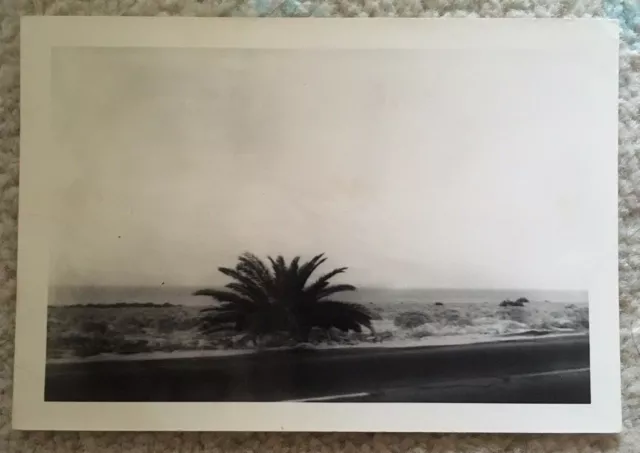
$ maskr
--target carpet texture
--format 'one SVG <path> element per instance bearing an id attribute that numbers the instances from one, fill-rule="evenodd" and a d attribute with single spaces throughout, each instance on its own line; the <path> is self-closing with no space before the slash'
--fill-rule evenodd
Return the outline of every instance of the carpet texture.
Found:
<path id="1" fill-rule="evenodd" d="M 532 453 L 581 452 L 640 452 L 640 87 L 640 8 L 632 1 L 559 0 L 319 0 L 307 1 L 287 0 L 94 0 L 0 0 L 0 368 L 0 452 L 141 452 L 259 452 L 288 453 L 303 452 L 378 453 L 401 452 L 513 452 Z M 10 427 L 15 303 L 19 154 L 19 16 L 34 15 L 87 15 L 286 16 L 393 16 L 568 17 L 599 16 L 619 19 L 622 33 L 620 71 L 619 207 L 621 322 L 624 433 L 617 437 L 583 436 L 473 435 L 377 434 L 321 434 L 109 433 L 37 433 L 13 432 Z"/>

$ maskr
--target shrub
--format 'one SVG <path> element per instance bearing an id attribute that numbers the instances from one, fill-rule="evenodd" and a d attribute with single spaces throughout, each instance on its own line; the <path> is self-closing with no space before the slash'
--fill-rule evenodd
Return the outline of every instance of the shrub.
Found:
<path id="1" fill-rule="evenodd" d="M 118 344 L 117 344 L 113 351 L 114 353 L 121 354 L 131 354 L 145 352 L 149 352 L 153 349 L 151 349 L 147 340 L 126 340 Z"/>
<path id="2" fill-rule="evenodd" d="M 468 314 L 462 315 L 459 310 L 455 309 L 450 309 L 446 308 L 444 312 L 443 316 L 445 324 L 449 325 L 458 326 L 467 326 L 472 324 L 472 319 Z M 442 320 L 439 321 L 442 322 Z"/>
<path id="3" fill-rule="evenodd" d="M 416 330 L 410 333 L 409 333 L 408 337 L 414 339 L 421 339 L 430 336 L 434 335 L 431 331 L 420 329 L 421 330 Z"/>
<path id="4" fill-rule="evenodd" d="M 164 334 L 172 332 L 176 330 L 178 324 L 174 318 L 170 318 L 168 317 L 166 318 L 162 318 L 157 321 L 157 328 L 159 332 Z"/>
<path id="5" fill-rule="evenodd" d="M 53 349 L 57 349 L 56 346 L 62 349 L 71 351 L 76 355 L 80 357 L 87 357 L 113 351 L 113 342 L 102 335 L 93 335 L 72 334 L 58 338 L 56 342 L 50 346 Z"/>
<path id="6" fill-rule="evenodd" d="M 509 320 L 514 321 L 520 323 L 526 323 L 528 316 L 527 312 L 522 307 L 518 306 L 512 306 L 507 308 L 500 311 L 499 314 L 501 319 Z"/>
<path id="7" fill-rule="evenodd" d="M 376 340 L 381 342 L 382 341 L 390 340 L 394 338 L 393 332 L 387 331 L 382 331 L 384 332 L 379 332 L 376 336 Z"/>
<path id="8" fill-rule="evenodd" d="M 109 324 L 104 321 L 96 322 L 98 321 L 89 320 L 84 322 L 83 322 L 80 328 L 81 332 L 89 334 L 96 334 L 103 335 L 107 333 L 110 329 Z"/>
<path id="9" fill-rule="evenodd" d="M 521 299 L 525 299 L 523 298 L 522 298 L 515 301 L 512 301 L 508 299 L 503 301 L 499 304 L 501 308 L 502 307 L 523 307 L 525 302 Z"/>
<path id="10" fill-rule="evenodd" d="M 394 320 L 394 325 L 401 328 L 406 329 L 410 329 L 418 327 L 432 321 L 431 317 L 426 313 L 418 311 L 407 311 L 409 312 L 404 312 L 397 315 Z"/>

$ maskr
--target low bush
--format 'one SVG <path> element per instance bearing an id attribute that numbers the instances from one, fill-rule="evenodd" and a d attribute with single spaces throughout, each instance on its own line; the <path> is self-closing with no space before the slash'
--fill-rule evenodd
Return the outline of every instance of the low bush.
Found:
<path id="1" fill-rule="evenodd" d="M 519 306 L 507 306 L 507 308 L 501 309 L 498 313 L 500 319 L 514 321 L 520 323 L 527 323 L 529 317 L 529 313 L 523 308 Z"/>
<path id="2" fill-rule="evenodd" d="M 435 335 L 430 330 L 424 329 L 416 329 L 408 334 L 408 338 L 415 339 L 420 339 Z"/>
<path id="3" fill-rule="evenodd" d="M 432 317 L 425 312 L 415 311 L 409 311 L 398 314 L 394 319 L 394 325 L 403 329 L 410 329 L 418 327 L 432 321 Z"/>
<path id="4" fill-rule="evenodd" d="M 527 302 L 529 301 L 523 298 L 521 298 L 515 301 L 512 301 L 508 299 L 503 301 L 499 304 L 501 308 L 502 307 L 523 307 L 526 301 Z"/>

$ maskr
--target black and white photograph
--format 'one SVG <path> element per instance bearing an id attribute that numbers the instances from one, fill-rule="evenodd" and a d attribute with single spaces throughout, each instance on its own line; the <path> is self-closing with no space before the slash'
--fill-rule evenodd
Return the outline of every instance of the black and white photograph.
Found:
<path id="1" fill-rule="evenodd" d="M 430 404 L 443 408 L 441 427 L 458 411 L 478 426 L 492 424 L 499 407 L 544 419 L 544 408 L 573 411 L 575 425 L 589 429 L 586 412 L 600 407 L 606 373 L 595 367 L 609 346 L 598 338 L 615 315 L 616 229 L 615 147 L 608 121 L 613 79 L 602 63 L 613 47 L 598 25 L 545 46 L 529 37 L 545 35 L 545 27 L 525 28 L 522 36 L 504 21 L 492 39 L 484 25 L 406 29 L 424 38 L 411 46 L 409 36 L 383 20 L 378 29 L 390 39 L 364 44 L 377 26 L 349 38 L 348 27 L 315 24 L 314 40 L 290 44 L 294 31 L 251 22 L 217 22 L 211 44 L 149 44 L 159 28 L 136 44 L 100 45 L 100 36 L 78 45 L 52 44 L 49 51 L 50 147 L 50 164 L 35 170 L 36 156 L 23 162 L 25 184 L 41 194 L 41 210 L 26 191 L 23 229 L 34 239 L 23 241 L 22 254 L 43 277 L 39 290 L 29 285 L 29 270 L 23 271 L 22 297 L 38 296 L 42 313 L 26 305 L 18 316 L 47 327 L 30 362 L 43 373 L 38 394 L 53 421 L 57 408 L 76 411 L 104 404 L 105 420 L 116 420 L 116 410 L 161 411 L 187 414 L 178 429 L 192 429 L 189 403 L 214 412 L 220 403 L 236 414 L 217 425 L 240 430 L 250 426 L 302 426 L 291 421 L 294 413 L 349 410 L 380 417 L 388 410 L 427 411 Z M 252 411 L 251 425 L 242 425 L 236 411 Z M 147 426 L 176 427 L 149 414 Z M 47 222 L 46 234 L 36 236 L 39 218 Z M 515 418 L 495 429 L 517 430 Z M 38 175 L 48 174 L 45 187 L 35 188 Z M 379 422 L 362 422 L 361 429 L 384 426 Z M 307 430 L 336 425 L 319 421 Z M 42 248 L 47 256 L 29 261 Z M 465 430 L 453 422 L 444 429 Z M 30 335 L 18 324 L 18 335 Z"/>
<path id="2" fill-rule="evenodd" d="M 350 285 L 348 267 L 322 269 L 327 258 L 320 254 L 306 261 L 297 256 L 290 260 L 280 256 L 263 260 L 247 252 L 228 267 L 219 267 L 222 278 L 212 277 L 217 286 L 195 290 L 177 287 L 75 287 L 56 290 L 56 300 L 67 304 L 49 306 L 45 399 L 53 401 L 324 401 L 347 402 L 572 403 L 590 403 L 588 298 L 585 292 L 489 291 L 394 289 Z"/>

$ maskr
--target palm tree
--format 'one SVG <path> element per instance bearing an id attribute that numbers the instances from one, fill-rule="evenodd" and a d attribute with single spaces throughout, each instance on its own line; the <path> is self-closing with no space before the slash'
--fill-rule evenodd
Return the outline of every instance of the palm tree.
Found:
<path id="1" fill-rule="evenodd" d="M 247 332 L 256 345 L 258 339 L 265 335 L 285 327 L 283 322 L 285 318 L 276 316 L 280 308 L 275 304 L 271 294 L 272 290 L 270 278 L 259 278 L 252 270 L 245 267 L 250 257 L 242 255 L 235 268 L 220 267 L 218 271 L 232 278 L 232 282 L 227 284 L 223 289 L 204 289 L 196 291 L 193 295 L 202 295 L 211 297 L 221 304 L 202 310 L 202 312 L 211 312 L 202 318 L 202 330 L 206 333 L 210 333 L 232 329 L 238 332 Z"/>
<path id="2" fill-rule="evenodd" d="M 332 284 L 330 279 L 348 270 L 344 267 L 335 269 L 310 282 L 312 274 L 326 261 L 323 253 L 306 262 L 300 263 L 300 257 L 293 258 L 288 264 L 282 255 L 276 258 L 268 257 L 269 265 L 253 254 L 245 253 L 239 257 L 235 268 L 222 267 L 218 270 L 234 280 L 222 289 L 205 289 L 197 291 L 193 294 L 210 296 L 222 304 L 205 310 L 214 313 L 204 318 L 205 330 L 210 331 L 232 327 L 238 331 L 245 331 L 255 338 L 274 332 L 286 332 L 298 341 L 308 341 L 311 330 L 315 327 L 327 330 L 335 328 L 345 332 L 352 330 L 358 332 L 362 332 L 362 327 L 366 327 L 373 332 L 371 322 L 373 315 L 361 304 L 333 300 L 332 296 L 342 292 L 357 290 L 352 284 Z"/>

